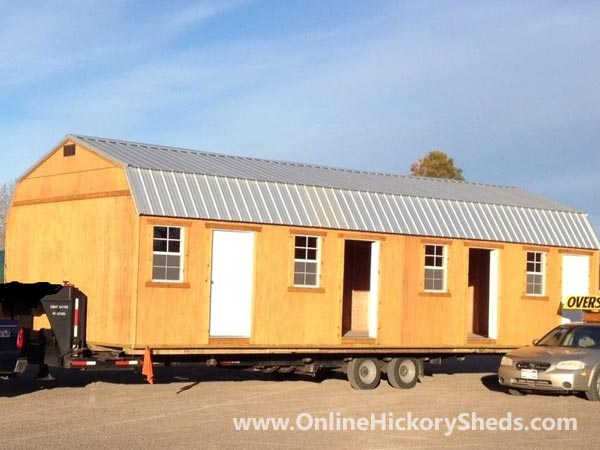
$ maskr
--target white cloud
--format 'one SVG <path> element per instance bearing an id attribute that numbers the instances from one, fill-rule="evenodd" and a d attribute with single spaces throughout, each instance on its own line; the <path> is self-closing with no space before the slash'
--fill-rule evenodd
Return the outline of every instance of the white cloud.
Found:
<path id="1" fill-rule="evenodd" d="M 62 0 L 54 2 L 13 2 L 4 7 L 0 15 L 0 88 L 13 88 L 24 85 L 44 83 L 55 77 L 76 76 L 81 73 L 85 77 L 105 71 L 112 72 L 118 65 L 127 68 L 155 57 L 154 52 L 202 22 L 242 6 L 246 1 L 206 1 L 172 12 L 170 2 L 155 10 L 146 11 L 143 4 L 134 3 L 119 0 L 91 1 Z"/>
<path id="2" fill-rule="evenodd" d="M 22 101 L 30 117 L 14 128 L 23 138 L 29 129 L 36 135 L 59 137 L 70 131 L 228 152 L 406 173 L 411 162 L 432 148 L 441 147 L 453 156 L 470 180 L 517 185 L 587 210 L 598 209 L 581 191 L 593 181 L 598 161 L 587 156 L 600 145 L 597 80 L 600 76 L 600 31 L 593 25 L 600 20 L 600 8 L 592 4 L 526 4 L 506 2 L 494 4 L 468 2 L 451 6 L 446 3 L 385 4 L 386 9 L 341 25 L 337 23 L 261 39 L 259 33 L 224 42 L 189 41 L 184 47 L 173 44 L 192 35 L 204 24 L 246 4 L 242 2 L 207 2 L 173 13 L 165 6 L 125 24 L 122 8 L 96 14 L 80 11 L 49 16 L 47 25 L 36 19 L 48 42 L 38 38 L 11 44 L 8 53 L 29 52 L 20 63 L 0 62 L 0 73 L 25 78 L 36 66 L 57 74 L 64 69 L 60 53 L 72 54 L 72 64 L 81 71 L 79 80 L 58 77 L 65 85 L 55 90 L 48 82 L 48 91 L 42 97 Z M 70 42 L 60 30 L 74 21 L 81 34 L 77 42 Z M 0 26 L 0 36 L 16 36 L 24 21 L 13 16 L 14 24 L 8 31 Z M 581 174 L 583 189 L 559 176 L 563 172 Z M 9 139 L 9 148 L 18 148 L 19 139 Z M 7 135 L 8 123 L 0 131 Z"/>
<path id="3" fill-rule="evenodd" d="M 196 3 L 168 14 L 166 20 L 166 26 L 171 29 L 181 30 L 181 27 L 190 27 L 199 25 L 209 19 L 219 15 L 232 9 L 238 8 L 248 2 L 248 0 L 213 0 Z"/>

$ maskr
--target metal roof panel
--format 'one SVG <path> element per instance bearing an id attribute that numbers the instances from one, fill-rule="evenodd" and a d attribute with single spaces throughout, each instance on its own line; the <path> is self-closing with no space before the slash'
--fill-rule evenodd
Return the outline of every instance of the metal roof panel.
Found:
<path id="1" fill-rule="evenodd" d="M 576 211 L 572 208 L 514 187 L 498 186 L 441 179 L 415 177 L 335 168 L 324 166 L 233 156 L 162 146 L 69 134 L 68 138 L 125 166 L 164 171 L 201 174 L 261 181 L 325 187 L 337 189 L 383 193 L 416 197 L 434 198 L 525 207 L 541 209 Z"/>

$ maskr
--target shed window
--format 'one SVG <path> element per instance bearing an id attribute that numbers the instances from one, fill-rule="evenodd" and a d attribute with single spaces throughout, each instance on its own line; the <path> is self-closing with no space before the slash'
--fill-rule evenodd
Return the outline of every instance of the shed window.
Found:
<path id="1" fill-rule="evenodd" d="M 424 283 L 424 291 L 442 292 L 446 292 L 446 274 L 447 270 L 446 257 L 446 245 L 425 245 L 425 260 Z"/>
<path id="2" fill-rule="evenodd" d="M 545 293 L 545 253 L 541 252 L 527 252 L 526 283 L 526 291 L 527 295 L 532 295 L 543 296 Z"/>
<path id="3" fill-rule="evenodd" d="M 65 144 L 63 147 L 63 156 L 66 157 L 75 156 L 76 152 L 76 148 L 75 144 Z"/>
<path id="4" fill-rule="evenodd" d="M 294 257 L 294 286 L 303 287 L 319 287 L 319 256 L 320 238 L 316 236 L 308 236 L 298 235 L 293 238 L 295 238 Z"/>
<path id="5" fill-rule="evenodd" d="M 154 226 L 153 233 L 153 260 L 152 275 L 153 281 L 182 282 L 183 266 L 182 259 L 183 245 L 183 229 L 179 227 L 163 226 Z"/>

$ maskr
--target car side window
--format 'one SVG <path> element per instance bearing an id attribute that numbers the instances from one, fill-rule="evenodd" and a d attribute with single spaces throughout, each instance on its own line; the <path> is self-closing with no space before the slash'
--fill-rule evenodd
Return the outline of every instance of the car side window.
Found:
<path id="1" fill-rule="evenodd" d="M 565 338 L 565 334 L 567 333 L 568 329 L 564 328 L 558 328 L 551 332 L 542 338 L 536 345 L 543 346 L 566 346 L 571 345 L 572 339 L 572 333 L 568 334 Z"/>
<path id="2" fill-rule="evenodd" d="M 600 347 L 600 331 L 590 327 L 579 327 L 572 332 L 571 341 L 571 345 L 581 348 Z"/>

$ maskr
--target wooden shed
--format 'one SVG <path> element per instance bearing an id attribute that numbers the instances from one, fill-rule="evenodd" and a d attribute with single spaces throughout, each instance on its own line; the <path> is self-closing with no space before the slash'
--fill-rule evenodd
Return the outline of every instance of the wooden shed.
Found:
<path id="1" fill-rule="evenodd" d="M 70 134 L 19 180 L 7 221 L 6 280 L 62 282 L 69 279 L 88 296 L 88 343 L 99 347 L 122 348 L 133 353 L 148 346 L 163 353 L 230 351 L 294 351 L 298 349 L 442 349 L 505 348 L 525 344 L 565 319 L 559 309 L 563 295 L 598 293 L 599 243 L 586 214 L 517 188 L 348 170 L 304 164 L 239 157 Z"/>

